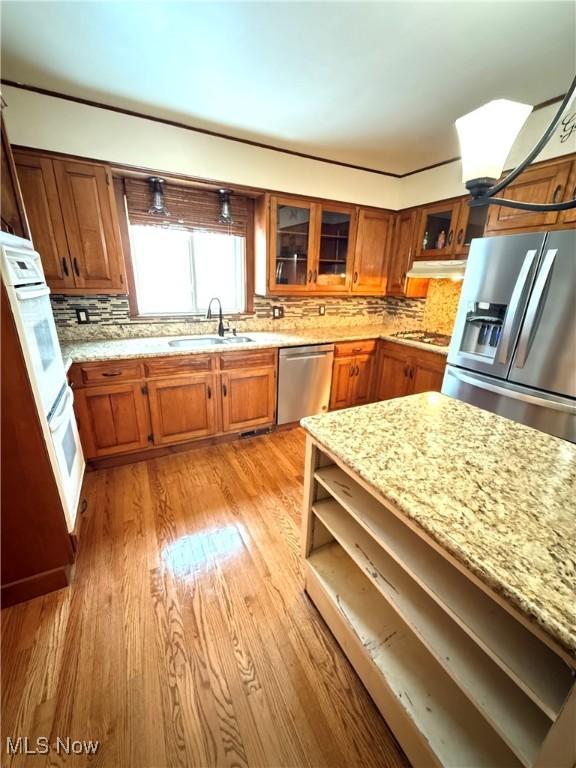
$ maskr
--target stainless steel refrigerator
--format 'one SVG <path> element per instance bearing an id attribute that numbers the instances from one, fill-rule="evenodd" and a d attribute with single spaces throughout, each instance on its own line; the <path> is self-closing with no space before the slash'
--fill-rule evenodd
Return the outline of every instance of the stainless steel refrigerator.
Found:
<path id="1" fill-rule="evenodd" d="M 569 441 L 576 442 L 576 230 L 569 230 L 477 239 L 472 242 L 464 280 L 442 388 L 443 393 Z"/>

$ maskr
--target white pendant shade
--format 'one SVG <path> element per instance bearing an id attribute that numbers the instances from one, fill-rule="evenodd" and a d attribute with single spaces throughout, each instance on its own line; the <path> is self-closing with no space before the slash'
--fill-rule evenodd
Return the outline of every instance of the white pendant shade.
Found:
<path id="1" fill-rule="evenodd" d="M 532 109 L 532 106 L 504 99 L 492 101 L 456 120 L 456 124 L 461 150 L 463 182 L 483 178 L 498 179 L 501 175 L 508 155 L 520 131 Z"/>

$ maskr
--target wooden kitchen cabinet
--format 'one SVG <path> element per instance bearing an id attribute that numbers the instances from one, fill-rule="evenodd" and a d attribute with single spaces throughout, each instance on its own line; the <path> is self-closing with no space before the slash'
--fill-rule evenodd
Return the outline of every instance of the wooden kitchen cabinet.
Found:
<path id="1" fill-rule="evenodd" d="M 275 421 L 276 399 L 276 368 L 257 368 L 245 370 L 238 370 L 221 373 L 222 417 L 222 427 L 224 432 L 236 432 L 264 426 L 272 425 Z"/>
<path id="2" fill-rule="evenodd" d="M 330 406 L 331 410 L 356 406 L 368 403 L 372 398 L 372 386 L 375 363 L 376 342 L 371 340 L 364 342 L 347 342 L 343 344 L 336 345 L 332 379 Z"/>
<path id="3" fill-rule="evenodd" d="M 378 353 L 378 382 L 375 388 L 378 399 L 382 400 L 429 391 L 441 391 L 442 382 L 447 358 L 441 354 L 387 341 L 380 341 Z"/>
<path id="4" fill-rule="evenodd" d="M 17 174 L 3 116 L 0 116 L 0 145 L 0 161 L 1 165 L 0 178 L 1 200 L 0 204 L 1 228 L 4 232 L 24 238 L 29 238 L 29 228 Z"/>
<path id="5" fill-rule="evenodd" d="M 148 382 L 147 386 L 154 444 L 163 445 L 210 436 L 218 433 L 217 410 L 217 388 L 216 377 L 212 374 L 196 374 L 189 376 L 183 376 Z"/>
<path id="6" fill-rule="evenodd" d="M 269 274 L 268 279 L 269 293 L 289 295 L 303 293 L 340 293 L 349 289 L 352 252 L 356 230 L 356 212 L 355 207 L 329 203 L 320 203 L 302 199 L 265 196 L 261 204 L 264 208 L 257 216 L 257 223 L 261 217 L 260 230 L 268 230 L 268 239 L 264 234 L 261 248 L 268 249 Z"/>
<path id="7" fill-rule="evenodd" d="M 70 257 L 54 169 L 53 161 L 40 155 L 17 153 L 17 163 L 18 175 L 27 211 L 35 249 L 40 253 L 46 281 L 52 290 L 61 292 L 66 289 L 75 287 L 72 263 Z"/>
<path id="8" fill-rule="evenodd" d="M 359 214 L 358 225 L 351 286 L 352 293 L 368 295 L 382 295 L 386 292 L 388 255 L 390 250 L 394 220 L 394 215 L 386 212 L 367 209 L 362 209 Z"/>
<path id="9" fill-rule="evenodd" d="M 142 382 L 125 382 L 77 389 L 75 396 L 75 408 L 82 444 L 86 458 L 93 458 L 141 450 L 149 446 L 150 429 L 146 388 Z"/>
<path id="10" fill-rule="evenodd" d="M 275 421 L 276 399 L 277 349 L 263 349 L 251 351 L 179 355 L 165 357 L 77 363 L 70 368 L 68 378 L 76 394 L 75 405 L 85 457 L 92 459 L 130 453 L 202 439 L 225 433 L 239 432 L 272 425 Z"/>
<path id="11" fill-rule="evenodd" d="M 461 200 L 457 198 L 423 206 L 419 210 L 415 251 L 414 259 L 419 260 L 445 260 L 453 258 L 455 245 L 457 224 L 460 213 Z M 436 247 L 443 231 L 445 240 L 443 247 Z"/>
<path id="12" fill-rule="evenodd" d="M 499 194 L 500 197 L 534 203 L 546 203 L 568 199 L 572 196 L 574 190 L 568 188 L 568 183 L 572 168 L 573 160 L 571 158 L 542 163 L 528 168 L 513 182 Z M 511 234 L 520 232 L 544 230 L 567 222 L 566 212 L 530 212 L 519 209 L 490 206 L 486 228 L 486 234 Z"/>
<path id="13" fill-rule="evenodd" d="M 405 296 L 406 275 L 412 264 L 415 242 L 415 229 L 417 218 L 417 209 L 408 209 L 397 214 L 394 229 L 394 233 L 388 269 L 388 277 L 386 289 L 386 294 L 393 296 Z"/>
<path id="14" fill-rule="evenodd" d="M 110 168 L 96 163 L 75 162 L 41 153 L 16 151 L 14 155 L 34 244 L 41 256 L 48 284 L 56 292 L 77 294 L 126 292 L 124 270 Z"/>

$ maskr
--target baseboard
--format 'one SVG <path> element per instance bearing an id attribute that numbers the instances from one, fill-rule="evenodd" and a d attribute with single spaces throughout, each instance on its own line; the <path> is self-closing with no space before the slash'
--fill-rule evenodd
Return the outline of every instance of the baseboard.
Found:
<path id="1" fill-rule="evenodd" d="M 71 566 L 64 566 L 59 568 L 37 574 L 27 578 L 1 586 L 0 597 L 0 603 L 2 608 L 32 599 L 34 598 L 68 586 L 70 582 L 71 572 Z"/>

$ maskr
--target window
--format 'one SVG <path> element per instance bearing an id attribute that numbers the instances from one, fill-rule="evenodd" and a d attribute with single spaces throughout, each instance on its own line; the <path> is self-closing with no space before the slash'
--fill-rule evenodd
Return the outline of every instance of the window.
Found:
<path id="1" fill-rule="evenodd" d="M 229 315 L 246 311 L 245 238 L 238 235 L 224 233 L 161 227 L 137 224 L 130 226 L 131 250 L 139 315 L 205 314 L 212 296 L 218 296 L 222 303 L 223 311 Z"/>
<path id="2" fill-rule="evenodd" d="M 166 214 L 159 216 L 151 212 L 152 190 L 148 179 L 138 178 L 116 179 L 121 227 L 133 278 L 129 299 L 132 314 L 138 316 L 205 315 L 211 297 L 218 297 L 226 314 L 252 312 L 254 259 L 253 246 L 254 207 L 251 199 L 239 193 L 233 193 L 231 201 L 233 222 L 220 222 L 220 202 L 217 190 L 200 186 L 166 182 L 163 188 Z"/>

